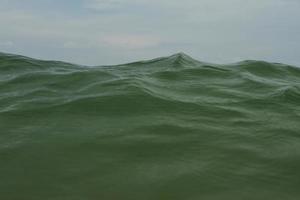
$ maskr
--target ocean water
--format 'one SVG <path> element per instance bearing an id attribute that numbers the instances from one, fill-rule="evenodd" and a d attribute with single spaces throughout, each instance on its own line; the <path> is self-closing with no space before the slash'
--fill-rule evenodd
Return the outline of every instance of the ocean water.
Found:
<path id="1" fill-rule="evenodd" d="M 236 200 L 296 200 L 300 199 L 300 68 L 287 65 L 260 61 L 245 61 L 233 64 L 219 65 L 200 62 L 182 53 L 167 57 L 115 66 L 101 66 L 89 67 L 54 61 L 44 61 L 2 53 L 0 57 L 0 200 L 216 200 L 221 199 Z"/>

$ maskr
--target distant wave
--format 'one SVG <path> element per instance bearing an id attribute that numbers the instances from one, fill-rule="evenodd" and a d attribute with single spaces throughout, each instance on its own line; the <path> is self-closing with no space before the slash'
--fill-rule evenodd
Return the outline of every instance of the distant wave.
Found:
<path id="1" fill-rule="evenodd" d="M 200 104 L 220 104 L 237 103 L 256 99 L 285 104 L 299 102 L 300 69 L 295 67 L 281 64 L 275 64 L 259 61 L 246 61 L 228 65 L 218 65 L 203 63 L 181 53 L 168 57 L 116 66 L 94 67 L 87 67 L 60 62 L 42 61 L 20 56 L 5 54 L 0 54 L 0 104 L 0 112 L 5 112 L 17 110 L 25 110 L 37 107 L 46 108 L 75 101 L 94 98 L 99 100 L 106 98 L 124 98 L 139 98 L 159 99 L 172 102 Z"/>

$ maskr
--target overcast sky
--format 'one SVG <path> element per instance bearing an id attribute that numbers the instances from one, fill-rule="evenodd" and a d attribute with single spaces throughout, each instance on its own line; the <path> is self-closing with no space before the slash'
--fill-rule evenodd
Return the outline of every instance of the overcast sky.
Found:
<path id="1" fill-rule="evenodd" d="M 265 60 L 296 65 L 300 66 L 300 0 L 179 0 L 30 0 L 0 0 L 0 51 L 25 55 L 36 58 L 60 60 L 89 65 L 115 64 L 170 55 L 179 52 L 184 52 L 197 59 L 203 61 L 217 63 L 229 63 L 249 59 Z"/>

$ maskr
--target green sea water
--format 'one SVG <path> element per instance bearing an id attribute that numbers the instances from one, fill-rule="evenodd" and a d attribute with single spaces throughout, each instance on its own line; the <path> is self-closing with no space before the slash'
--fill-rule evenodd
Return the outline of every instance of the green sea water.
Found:
<path id="1" fill-rule="evenodd" d="M 300 68 L 282 64 L 253 61 L 245 61 L 233 64 L 219 65 L 200 62 L 182 53 L 167 57 L 115 66 L 83 66 L 54 61 L 44 61 L 2 53 L 0 57 L 0 200 L 219 200 L 296 200 L 300 199 Z"/>

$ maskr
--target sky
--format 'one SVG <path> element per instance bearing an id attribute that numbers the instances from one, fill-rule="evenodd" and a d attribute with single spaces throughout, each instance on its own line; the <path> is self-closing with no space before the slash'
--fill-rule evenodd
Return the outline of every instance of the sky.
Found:
<path id="1" fill-rule="evenodd" d="M 231 63 L 246 60 L 262 60 L 290 64 L 300 66 L 300 0 L 164 0 L 25 0 L 0 0 L 0 52 L 19 54 L 41 59 L 52 60 L 59 60 L 86 65 L 98 65 L 117 64 L 171 55 L 179 52 L 183 52 L 201 61 L 216 63 Z"/>

